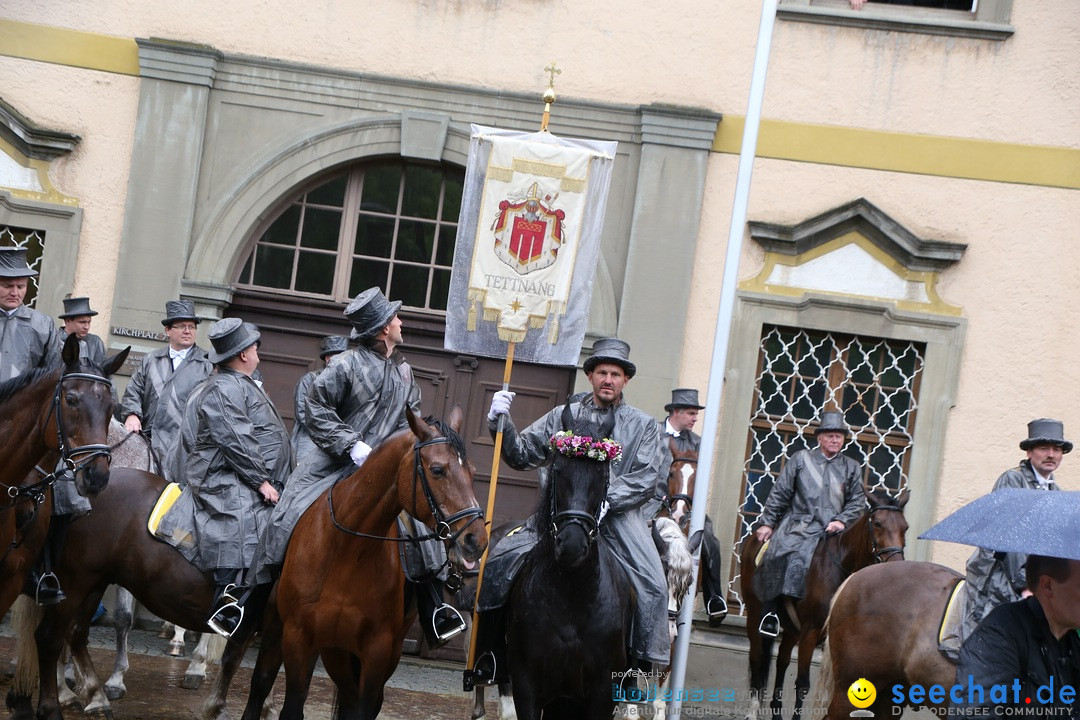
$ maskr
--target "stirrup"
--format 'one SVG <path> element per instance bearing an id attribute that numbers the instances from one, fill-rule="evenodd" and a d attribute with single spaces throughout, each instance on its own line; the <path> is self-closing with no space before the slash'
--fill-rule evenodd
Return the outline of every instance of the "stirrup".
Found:
<path id="1" fill-rule="evenodd" d="M 40 575 L 34 588 L 34 599 L 35 603 L 43 606 L 51 606 L 59 604 L 66 599 L 66 595 L 62 590 L 57 576 L 51 570 Z"/>
<path id="2" fill-rule="evenodd" d="M 226 638 L 230 638 L 243 621 L 245 611 L 243 607 L 234 601 L 225 604 L 218 608 L 207 621 L 207 625 L 216 633 Z"/>
<path id="3" fill-rule="evenodd" d="M 463 688 L 465 692 L 469 692 L 478 686 L 488 686 L 496 684 L 497 661 L 492 651 L 486 651 L 475 660 L 473 669 L 464 671 Z"/>
<path id="4" fill-rule="evenodd" d="M 760 634 L 775 638 L 779 635 L 780 627 L 780 620 L 778 615 L 774 612 L 770 612 L 763 616 L 758 629 Z"/>
<path id="5" fill-rule="evenodd" d="M 433 611 L 432 624 L 436 638 L 441 644 L 468 629 L 466 623 L 460 612 L 455 608 L 447 603 L 443 603 Z"/>

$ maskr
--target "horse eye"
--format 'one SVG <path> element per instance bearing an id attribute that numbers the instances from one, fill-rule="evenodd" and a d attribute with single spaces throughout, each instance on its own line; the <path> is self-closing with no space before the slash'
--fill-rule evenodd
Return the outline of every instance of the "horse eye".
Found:
<path id="1" fill-rule="evenodd" d="M 441 476 L 445 474 L 445 468 L 441 465 L 432 465 L 430 468 L 431 474 L 437 476 Z"/>
<path id="2" fill-rule="evenodd" d="M 66 404 L 73 407 L 78 404 L 78 396 L 73 393 L 65 393 L 65 400 Z"/>

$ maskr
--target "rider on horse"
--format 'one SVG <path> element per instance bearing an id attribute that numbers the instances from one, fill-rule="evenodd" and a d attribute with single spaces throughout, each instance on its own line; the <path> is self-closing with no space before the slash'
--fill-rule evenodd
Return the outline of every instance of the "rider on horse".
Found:
<path id="1" fill-rule="evenodd" d="M 653 498 L 662 456 L 657 423 L 645 413 L 624 402 L 622 391 L 637 369 L 629 359 L 629 345 L 619 339 L 599 339 L 583 366 L 593 392 L 572 397 L 571 412 L 579 422 L 599 427 L 607 413 L 615 412 L 615 425 L 611 438 L 623 446 L 622 459 L 612 463 L 606 513 L 601 515 L 600 536 L 626 570 L 637 597 L 629 651 L 637 667 L 646 668 L 650 662 L 665 664 L 669 658 L 666 579 L 645 517 L 646 504 Z M 501 610 L 528 551 L 536 544 L 537 534 L 531 518 L 522 529 L 516 530 L 499 543 L 486 564 L 479 601 L 477 661 L 473 670 L 466 670 L 466 685 L 491 683 L 505 675 L 501 665 L 505 632 Z M 540 483 L 547 483 L 547 466 L 554 454 L 549 441 L 562 427 L 562 407 L 557 407 L 519 433 L 508 416 L 513 393 L 502 391 L 496 393 L 488 415 L 491 432 L 497 431 L 499 415 L 505 415 L 503 457 L 514 469 L 540 468 Z"/>
<path id="2" fill-rule="evenodd" d="M 806 577 L 814 551 L 822 535 L 841 532 L 867 507 L 860 467 L 856 461 L 840 452 L 849 432 L 840 411 L 823 412 L 819 426 L 814 431 L 818 444 L 817 448 L 800 450 L 788 461 L 774 483 L 765 504 L 755 534 L 762 543 L 769 543 L 754 578 L 754 588 L 764 605 L 759 632 L 774 637 L 780 632 L 780 622 L 776 610 L 777 599 L 783 596 L 802 598 L 805 594 Z"/>

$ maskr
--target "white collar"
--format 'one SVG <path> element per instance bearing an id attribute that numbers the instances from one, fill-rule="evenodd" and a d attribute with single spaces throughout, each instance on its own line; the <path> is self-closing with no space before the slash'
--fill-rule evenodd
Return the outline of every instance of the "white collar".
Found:
<path id="1" fill-rule="evenodd" d="M 674 428 L 671 424 L 669 419 L 665 419 L 665 433 L 673 437 L 680 437 L 680 431 L 674 429 Z"/>

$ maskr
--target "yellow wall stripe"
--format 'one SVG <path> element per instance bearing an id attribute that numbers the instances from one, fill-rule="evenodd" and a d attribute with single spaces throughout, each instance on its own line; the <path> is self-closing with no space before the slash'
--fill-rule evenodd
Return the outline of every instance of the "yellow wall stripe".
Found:
<path id="1" fill-rule="evenodd" d="M 10 20 L 0 19 L 0 54 L 15 57 L 106 72 L 138 76 L 140 71 L 137 44 L 134 39 L 103 35 Z"/>
<path id="2" fill-rule="evenodd" d="M 960 138 L 899 133 L 771 120 L 762 120 L 758 140 L 758 156 L 777 159 L 960 178 L 1080 189 L 1080 150 L 1067 148 L 1007 143 Z M 746 118 L 724 114 L 712 146 L 715 152 L 739 154 Z"/>

